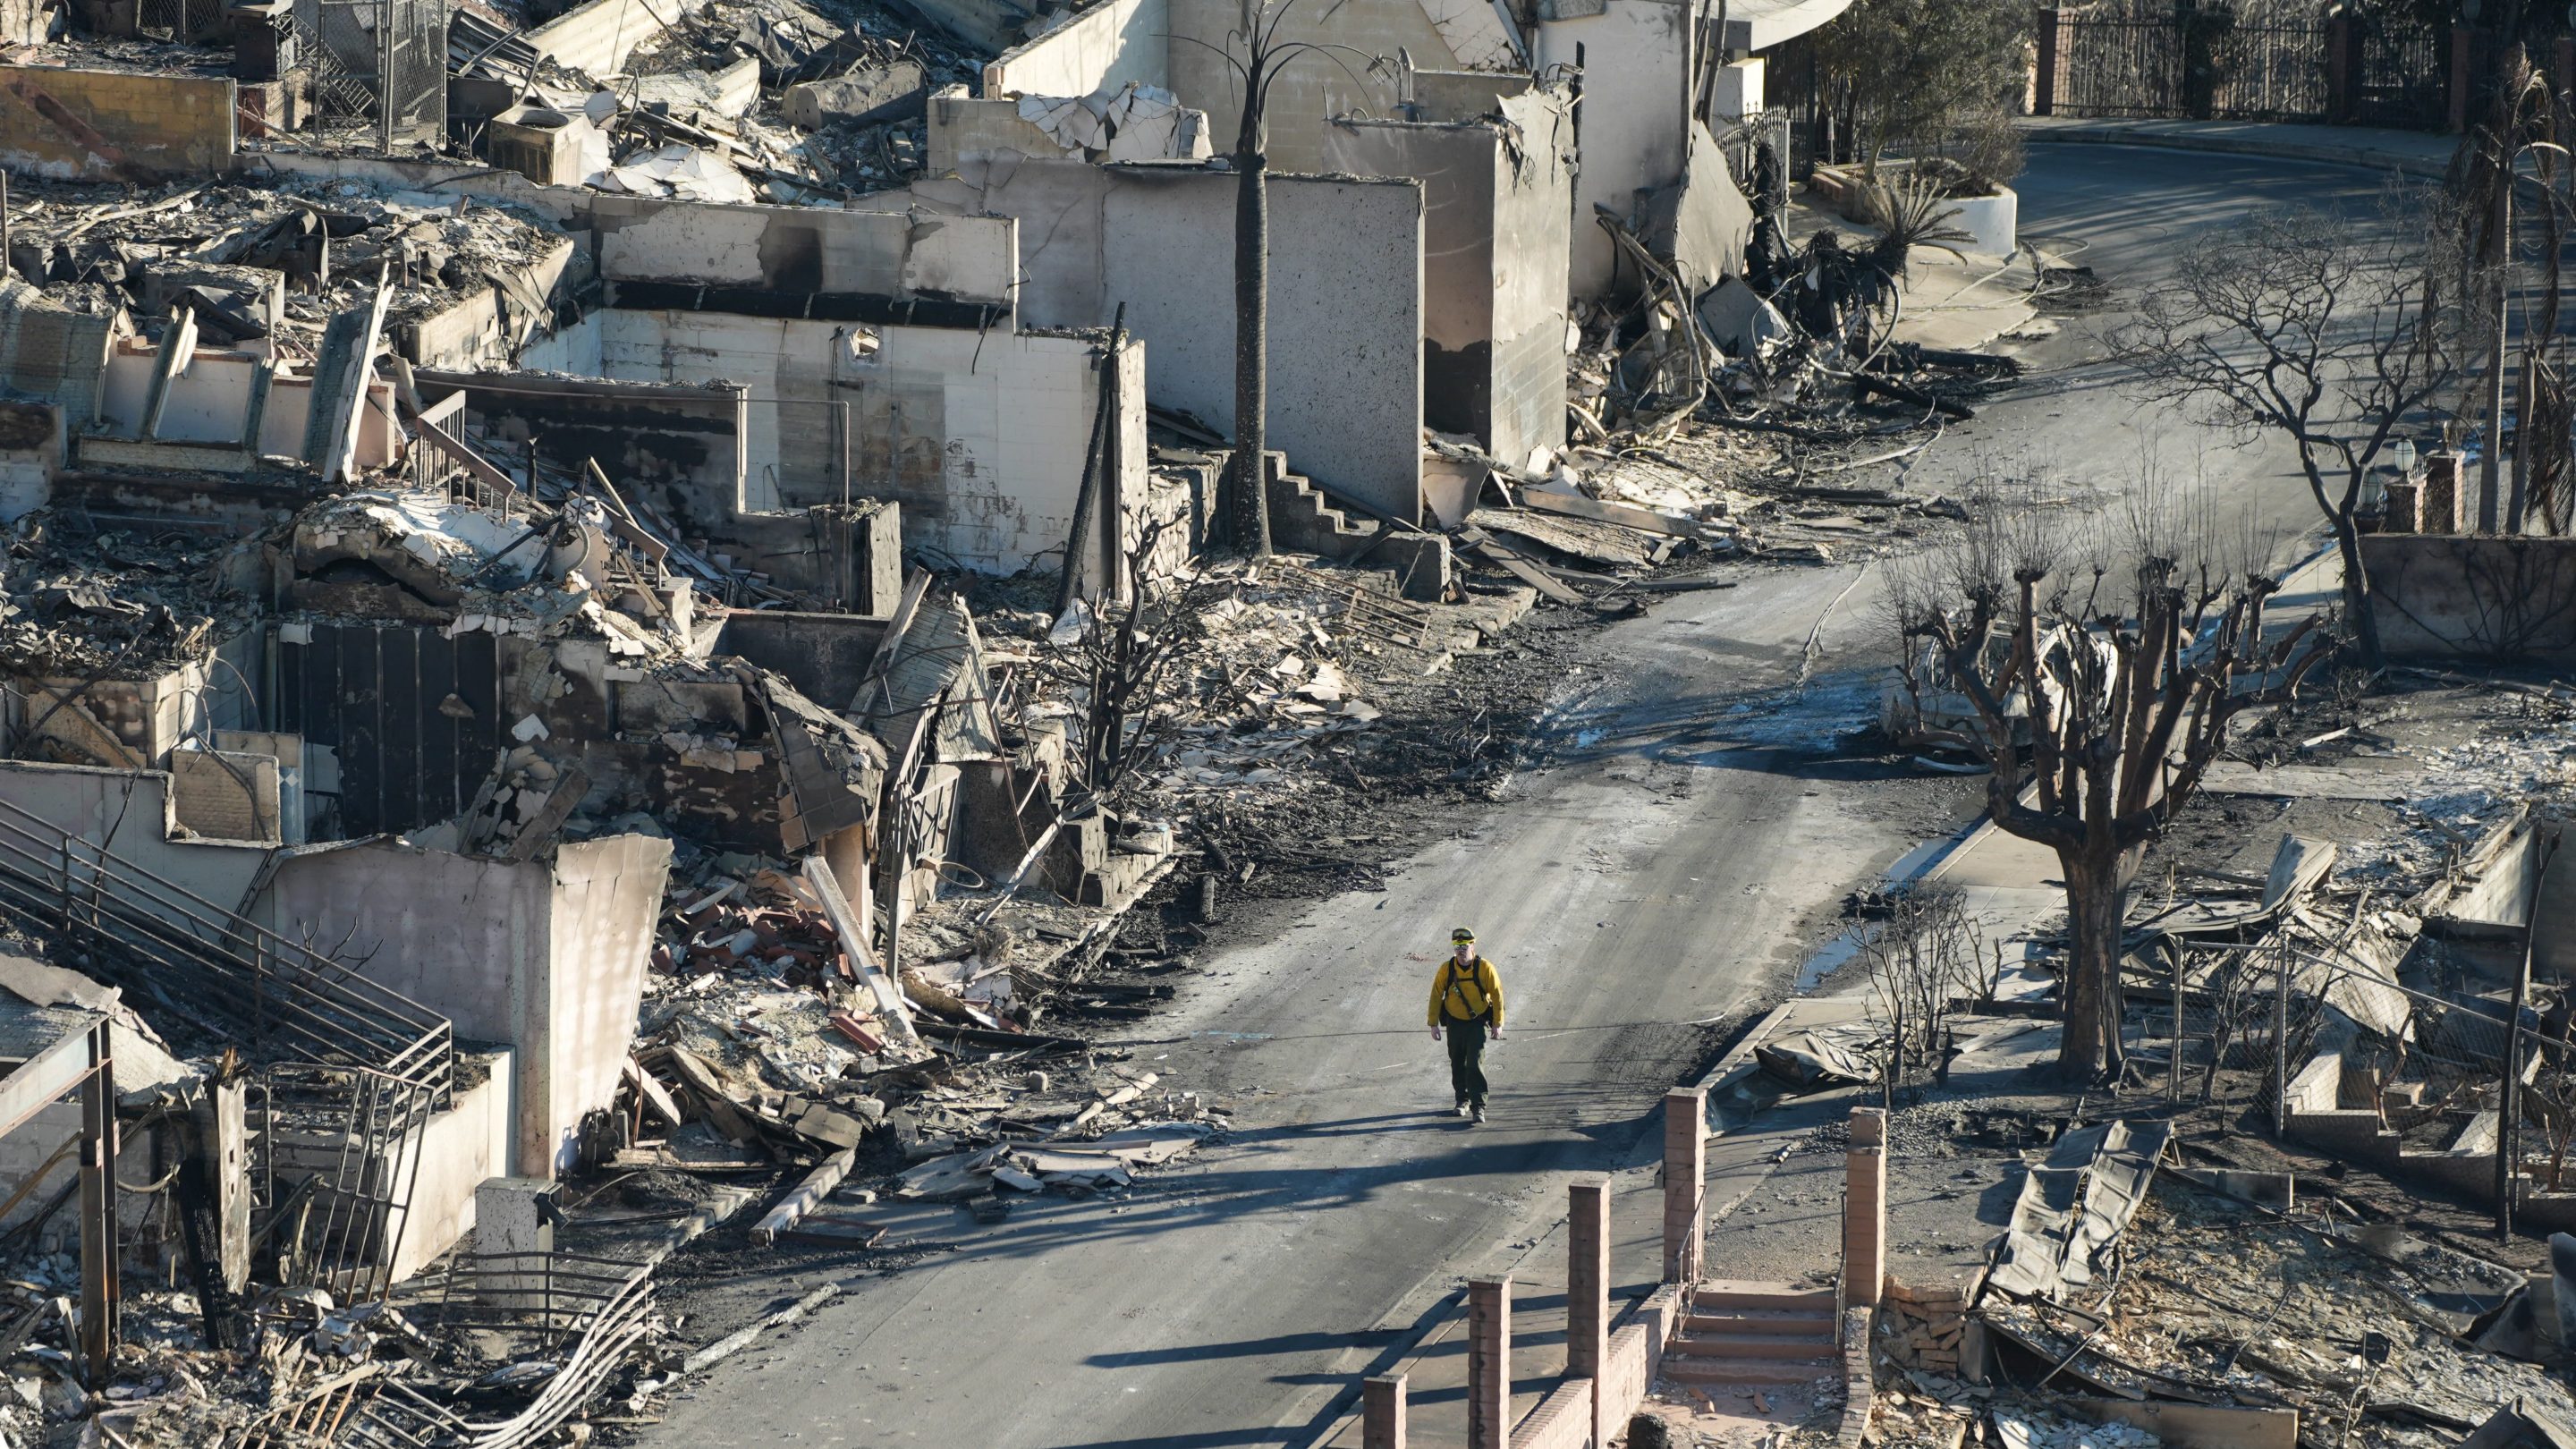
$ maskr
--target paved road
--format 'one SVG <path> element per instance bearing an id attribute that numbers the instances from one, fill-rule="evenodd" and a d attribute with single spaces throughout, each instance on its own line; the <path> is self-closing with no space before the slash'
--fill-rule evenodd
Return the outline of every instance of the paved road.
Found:
<path id="1" fill-rule="evenodd" d="M 1045 1202 L 990 1230 L 942 1208 L 905 1228 L 957 1242 L 957 1253 L 856 1286 L 792 1338 L 722 1365 L 643 1442 L 682 1449 L 898 1442 L 1022 1449 L 1115 1444 L 1160 1449 L 1296 1444 L 1320 1425 L 1333 1397 L 1418 1311 L 1417 1287 L 1442 1280 L 1562 1201 L 1559 1172 L 1605 1167 L 1639 1137 L 1655 1099 L 1705 1048 L 1697 1023 L 1740 1014 L 1777 985 L 1811 942 L 1800 927 L 1915 844 L 1932 784 L 1896 784 L 1830 757 L 1835 736 L 1875 708 L 1866 666 L 1882 642 L 1869 610 L 1876 571 L 1840 568 L 1752 573 L 1740 590 L 1683 596 L 1601 637 L 1595 671 L 1568 682 L 1557 758 L 1520 780 L 1514 800 L 1430 844 L 1379 893 L 1355 893 L 1291 915 L 1272 940 L 1221 954 L 1145 1032 L 1182 1041 L 1141 1050 L 1147 1064 L 1232 1102 L 1240 1129 L 1231 1143 L 1118 1204 Z M 2089 260 L 2125 288 L 2171 264 L 2192 231 L 2262 201 L 2368 197 L 2374 178 L 2302 164 L 2097 147 L 2036 147 L 2022 188 L 2026 232 L 2093 243 Z M 1960 467 L 1970 445 L 2047 448 L 2072 469 L 2116 488 L 2133 472 L 2139 434 L 2176 426 L 2136 412 L 2113 379 L 2081 364 L 2091 347 L 2081 322 L 2034 354 L 2059 372 L 1945 441 L 1929 471 Z M 1445 1065 L 1420 1026 L 1427 974 L 1453 922 L 1475 923 L 1506 974 L 1516 1026 L 1490 1057 L 1499 1088 L 1493 1122 L 1471 1130 L 1445 1117 Z M 2208 463 L 2285 525 L 2306 523 L 2305 502 L 2276 452 L 2216 452 Z M 1781 692 L 1827 610 L 1817 684 L 1792 698 Z"/>

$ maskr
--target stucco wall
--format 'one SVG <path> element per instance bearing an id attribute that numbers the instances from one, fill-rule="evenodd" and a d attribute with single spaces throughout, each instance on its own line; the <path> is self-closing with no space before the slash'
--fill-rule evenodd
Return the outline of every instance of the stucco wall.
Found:
<path id="1" fill-rule="evenodd" d="M 1134 82 L 1168 89 L 1172 0 L 1108 0 L 1083 11 L 1047 35 L 1005 51 L 984 66 L 982 95 L 990 99 L 1020 95 L 1079 97 Z"/>
<path id="2" fill-rule="evenodd" d="M 236 83 L 232 78 L 0 65 L 0 168 L 58 179 L 143 181 L 230 171 L 236 162 Z"/>
<path id="3" fill-rule="evenodd" d="M 1577 182 L 1574 212 L 1583 221 L 1573 235 L 1572 294 L 1585 298 L 1600 296 L 1612 280 L 1613 246 L 1606 234 L 1590 222 L 1598 203 L 1624 217 L 1634 209 L 1638 192 L 1677 180 L 1683 160 L 1684 31 L 1687 11 L 1668 0 L 1609 0 L 1602 14 L 1574 19 L 1542 21 L 1538 36 L 1539 66 L 1573 65 L 1578 43 L 1585 51 L 1581 173 Z"/>
<path id="4" fill-rule="evenodd" d="M 460 1038 L 514 1047 L 514 1172 L 540 1175 L 565 1167 L 582 1114 L 609 1105 L 631 1039 L 645 963 L 670 855 L 670 842 L 654 837 L 619 836 L 562 845 L 555 862 L 510 863 L 373 840 L 295 852 L 283 859 L 262 898 L 261 914 L 282 934 L 349 943 L 345 955 L 367 955 L 363 975 L 450 1017 Z"/>
<path id="5" fill-rule="evenodd" d="M 1539 445 L 1562 446 L 1565 426 L 1565 342 L 1570 200 L 1570 122 L 1561 99 L 1544 93 L 1493 98 L 1506 122 L 1427 123 L 1343 121 L 1327 135 L 1327 164 L 1338 173 L 1419 178 L 1424 188 L 1423 398 L 1425 426 L 1476 436 L 1497 456 L 1519 464 Z"/>
<path id="6" fill-rule="evenodd" d="M 612 284 L 628 280 L 683 281 L 797 292 L 857 293 L 887 296 L 936 295 L 966 302 L 1011 306 L 1016 281 L 1018 245 L 1011 219 L 969 216 L 909 216 L 899 212 L 775 206 L 687 204 L 595 193 L 583 217 L 596 230 L 599 271 Z"/>
<path id="7" fill-rule="evenodd" d="M 2398 659 L 2503 660 L 2564 664 L 2576 661 L 2576 539 L 2374 533 L 2361 538 L 2363 562 L 2370 584 L 2371 611 L 2385 653 Z"/>
<path id="8" fill-rule="evenodd" d="M 1391 115 L 1395 100 L 1391 81 L 1345 51 L 1306 52 L 1290 62 L 1272 85 L 1267 113 L 1267 155 L 1273 171 L 1324 171 L 1325 135 L 1330 117 L 1348 114 Z M 1343 0 L 1339 4 L 1297 6 L 1276 31 L 1279 42 L 1304 41 L 1351 48 L 1365 56 L 1395 57 L 1401 49 L 1422 69 L 1467 69 L 1433 22 L 1421 0 Z M 1229 32 L 1242 28 L 1239 0 L 1170 0 L 1173 41 L 1169 54 L 1170 88 L 1188 105 L 1208 112 L 1212 141 L 1220 154 L 1231 149 L 1241 120 L 1241 84 L 1225 60 Z M 1459 13 L 1472 22 L 1475 12 L 1461 4 Z M 1490 0 L 1474 0 L 1490 16 Z"/>
<path id="9" fill-rule="evenodd" d="M 168 775 L 161 773 L 10 761 L 0 763 L 0 800 L 96 846 L 223 910 L 236 909 L 271 853 L 268 846 L 169 840 Z M 0 813 L 16 827 L 7 836 L 10 844 L 24 848 L 32 843 L 24 825 Z"/>
<path id="10" fill-rule="evenodd" d="M 1422 185 L 1411 179 L 1275 176 L 1271 184 L 1270 448 L 1287 452 L 1293 469 L 1408 520 L 1419 515 L 1423 231 Z M 907 196 L 949 208 L 1020 216 L 1025 240 L 1021 316 L 1025 326 L 1105 326 L 1124 301 L 1128 328 L 1144 342 L 1148 391 L 1157 405 L 1187 410 L 1221 431 L 1233 428 L 1234 314 L 1232 236 L 1237 180 L 1231 173 L 1194 167 L 1112 167 L 1026 159 L 964 167 L 956 179 L 918 183 Z"/>
<path id="11" fill-rule="evenodd" d="M 897 499 L 907 540 L 936 547 L 977 569 L 1007 574 L 1063 543 L 1072 518 L 1097 399 L 1096 342 L 1080 337 L 923 327 L 871 329 L 876 349 L 863 357 L 853 345 L 854 325 L 724 314 L 620 310 L 602 313 L 602 370 L 608 377 L 644 381 L 732 381 L 751 389 L 744 506 L 753 510 L 797 509 L 841 500 L 841 475 L 827 403 L 848 403 L 850 488 L 856 496 Z M 1142 500 L 1145 474 L 1142 438 L 1122 452 L 1120 485 L 1125 497 Z M 1129 432 L 1142 429 L 1143 397 L 1122 398 Z"/>
<path id="12" fill-rule="evenodd" d="M 552 1171 L 569 1170 L 581 1117 L 612 1104 L 634 1035 L 643 982 L 672 853 L 671 841 L 656 836 L 620 835 L 560 846 L 553 867 L 546 1007 L 525 1050 L 551 1060 L 546 1126 Z"/>

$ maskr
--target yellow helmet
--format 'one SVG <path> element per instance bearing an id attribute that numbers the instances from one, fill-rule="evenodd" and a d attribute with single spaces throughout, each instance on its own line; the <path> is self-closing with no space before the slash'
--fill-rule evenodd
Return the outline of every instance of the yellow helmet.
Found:
<path id="1" fill-rule="evenodd" d="M 1476 940 L 1475 933 L 1470 929 L 1463 926 L 1453 929 L 1451 936 L 1452 943 L 1471 943 Z"/>

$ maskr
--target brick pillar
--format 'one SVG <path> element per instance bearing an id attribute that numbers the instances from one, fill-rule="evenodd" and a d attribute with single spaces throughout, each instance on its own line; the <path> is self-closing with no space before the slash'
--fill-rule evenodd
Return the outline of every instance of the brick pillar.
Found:
<path id="1" fill-rule="evenodd" d="M 1508 1449 L 1511 1396 L 1511 1286 L 1508 1278 L 1479 1278 L 1468 1282 L 1468 1449 Z"/>
<path id="2" fill-rule="evenodd" d="M 2053 5 L 2038 10 L 2036 38 L 2036 57 L 2030 114 L 2036 116 L 2048 116 L 2054 113 L 2059 65 L 2060 11 Z"/>
<path id="3" fill-rule="evenodd" d="M 2383 516 L 2380 531 L 2393 534 L 2410 534 L 2423 531 L 2419 485 L 2412 480 L 2388 482 L 2384 492 Z"/>
<path id="4" fill-rule="evenodd" d="M 1363 1384 L 1362 1449 L 1406 1449 L 1408 1379 L 1404 1374 L 1369 1377 Z"/>
<path id="5" fill-rule="evenodd" d="M 1606 1400 L 1601 1381 L 1607 1357 L 1609 1305 L 1608 1181 L 1602 1179 L 1572 1183 L 1570 1192 L 1568 1289 L 1567 1377 L 1592 1379 L 1590 1443 L 1608 1445 L 1612 1426 L 1606 1420 Z"/>
<path id="6" fill-rule="evenodd" d="M 1843 1300 L 1845 1308 L 1874 1306 L 1880 1299 L 1885 1277 L 1886 1112 L 1878 1108 L 1855 1108 L 1850 1115 L 1843 1235 Z"/>
<path id="7" fill-rule="evenodd" d="M 2427 534 L 2453 535 L 2462 532 L 2465 516 L 2464 495 L 2467 490 L 2463 455 L 2454 451 L 2428 454 L 2423 460 L 2423 474 L 2418 493 L 2419 513 L 2417 531 Z"/>
<path id="8" fill-rule="evenodd" d="M 2468 26 L 2456 25 L 2452 27 L 2448 93 L 2448 128 L 2453 133 L 2464 133 L 2468 129 L 2474 33 Z"/>
<path id="9" fill-rule="evenodd" d="M 1663 1282 L 1695 1285 L 1700 1277 L 1702 1196 L 1705 1170 L 1705 1088 L 1675 1088 L 1664 1099 L 1664 1153 Z"/>

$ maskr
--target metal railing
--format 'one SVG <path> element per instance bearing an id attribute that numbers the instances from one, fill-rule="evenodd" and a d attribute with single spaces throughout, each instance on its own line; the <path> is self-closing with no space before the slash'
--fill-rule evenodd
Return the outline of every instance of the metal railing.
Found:
<path id="1" fill-rule="evenodd" d="M 8 802 L 0 802 L 0 908 L 21 914 L 58 936 L 67 953 L 83 955 L 88 973 L 128 989 L 135 1004 L 156 1003 L 171 1013 L 164 1023 L 176 1037 L 193 1027 L 209 1029 L 256 1064 L 301 1061 L 373 1071 L 428 1091 L 434 1106 L 445 1106 L 454 1083 L 454 1034 L 449 1019 L 358 974 L 356 968 L 293 942 Z"/>
<path id="2" fill-rule="evenodd" d="M 435 1107 L 433 1092 L 418 1083 L 363 1069 L 296 1063 L 273 1066 L 266 1073 L 258 1167 L 271 1220 L 282 1214 L 280 1276 L 286 1283 L 324 1288 L 342 1302 L 380 1301 L 389 1296 L 423 1156 L 426 1128 Z M 289 1204 L 281 1200 L 276 1186 L 283 1157 L 292 1176 L 299 1147 L 315 1158 L 328 1157 L 328 1169 L 312 1170 Z"/>

